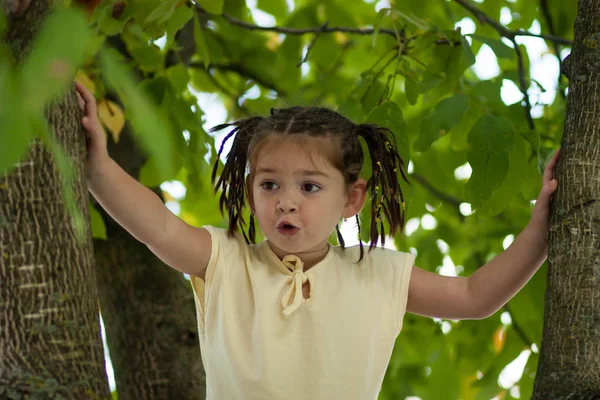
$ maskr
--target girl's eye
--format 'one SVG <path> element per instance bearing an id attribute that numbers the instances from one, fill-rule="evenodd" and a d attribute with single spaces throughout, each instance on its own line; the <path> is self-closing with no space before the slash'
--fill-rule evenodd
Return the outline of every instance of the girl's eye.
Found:
<path id="1" fill-rule="evenodd" d="M 321 188 L 318 186 L 312 183 L 307 183 L 302 186 L 302 187 L 304 191 L 313 193 L 319 191 Z"/>
<path id="2" fill-rule="evenodd" d="M 274 184 L 276 183 L 269 181 L 267 181 L 261 184 L 261 186 L 266 190 L 273 190 L 277 188 L 278 188 L 277 184 Z"/>

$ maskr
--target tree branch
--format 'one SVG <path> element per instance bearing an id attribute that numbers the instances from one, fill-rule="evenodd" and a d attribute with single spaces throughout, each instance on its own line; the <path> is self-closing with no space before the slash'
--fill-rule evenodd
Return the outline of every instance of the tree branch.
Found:
<path id="1" fill-rule="evenodd" d="M 507 304 L 503 306 L 504 310 L 509 313 L 512 322 L 511 323 L 515 331 L 527 347 L 531 349 L 532 345 L 534 342 L 530 340 L 526 333 L 519 323 L 516 320 L 514 314 L 510 308 L 508 304 Z"/>
<path id="2" fill-rule="evenodd" d="M 314 35 L 313 39 L 307 48 L 305 56 L 297 65 L 297 67 L 299 67 L 308 60 L 308 56 L 310 52 L 310 51 L 316 42 L 318 38 L 323 31 L 327 26 L 329 22 L 325 22 Z"/>
<path id="3" fill-rule="evenodd" d="M 455 209 L 460 220 L 464 221 L 465 217 L 460 211 L 460 204 L 464 202 L 464 201 L 449 195 L 442 191 L 436 188 L 428 181 L 421 175 L 413 172 L 410 177 L 419 183 L 428 191 L 434 196 L 450 205 Z"/>
<path id="4" fill-rule="evenodd" d="M 487 23 L 493 27 L 501 36 L 509 39 L 512 43 L 517 56 L 519 75 L 519 88 L 524 97 L 525 107 L 524 107 L 526 119 L 527 119 L 530 130 L 535 130 L 535 125 L 531 113 L 531 104 L 527 90 L 527 86 L 525 78 L 525 71 L 522 53 L 516 40 L 516 36 L 527 36 L 543 38 L 547 40 L 551 40 L 551 38 L 555 40 L 561 38 L 551 37 L 544 35 L 538 35 L 522 30 L 512 31 L 493 19 L 473 5 L 467 0 L 453 0 L 457 3 L 469 11 L 482 23 Z"/>
<path id="5" fill-rule="evenodd" d="M 370 35 L 376 33 L 376 32 L 389 35 L 396 38 L 396 33 L 393 29 L 385 28 L 380 28 L 376 29 L 372 28 L 359 28 L 337 27 L 322 26 L 313 28 L 292 28 L 276 26 L 265 27 L 249 23 L 235 18 L 223 12 L 222 17 L 232 24 L 250 30 L 254 30 L 274 32 L 285 34 L 298 35 L 302 35 L 311 33 L 316 34 L 338 32 L 365 35 Z"/>
<path id="6" fill-rule="evenodd" d="M 564 38 L 551 35 L 536 34 L 525 30 L 510 30 L 498 22 L 493 19 L 466 0 L 453 0 L 469 11 L 482 23 L 487 23 L 489 24 L 504 37 L 509 39 L 513 39 L 517 36 L 522 36 L 535 37 L 556 43 L 572 46 L 572 41 Z"/>
<path id="7" fill-rule="evenodd" d="M 548 0 L 540 0 L 540 7 L 545 20 L 548 26 L 548 29 L 551 35 L 555 35 L 554 25 L 552 19 L 548 5 Z M 558 60 L 559 68 L 562 63 L 560 52 L 560 48 L 559 43 L 553 41 L 553 49 Z M 561 89 L 562 79 L 562 75 L 560 72 L 558 75 L 558 90 L 562 98 L 566 100 L 566 93 Z"/>

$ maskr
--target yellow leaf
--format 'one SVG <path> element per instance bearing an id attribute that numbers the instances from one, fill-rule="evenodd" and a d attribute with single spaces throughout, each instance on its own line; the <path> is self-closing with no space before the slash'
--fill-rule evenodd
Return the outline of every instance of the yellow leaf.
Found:
<path id="1" fill-rule="evenodd" d="M 334 39 L 338 44 L 343 45 L 347 43 L 348 41 L 348 35 L 344 33 L 340 32 L 335 32 L 334 35 Z"/>
<path id="2" fill-rule="evenodd" d="M 99 118 L 102 123 L 111 133 L 116 144 L 118 142 L 120 134 L 123 128 L 125 123 L 125 119 L 124 114 L 120 106 L 115 103 L 107 99 L 103 99 L 98 102 L 98 112 Z"/>
<path id="3" fill-rule="evenodd" d="M 493 337 L 493 346 L 496 353 L 499 353 L 502 349 L 504 345 L 506 337 L 506 326 L 502 325 L 494 332 Z"/>
<path id="4" fill-rule="evenodd" d="M 94 82 L 89 78 L 87 74 L 80 69 L 76 71 L 75 79 L 80 82 L 88 89 L 94 94 L 96 93 L 96 87 Z"/>
<path id="5" fill-rule="evenodd" d="M 279 47 L 281 45 L 282 41 L 280 38 L 280 36 L 273 32 L 269 32 L 267 36 L 269 38 L 266 44 L 267 49 L 268 48 L 272 51 L 276 51 Z"/>

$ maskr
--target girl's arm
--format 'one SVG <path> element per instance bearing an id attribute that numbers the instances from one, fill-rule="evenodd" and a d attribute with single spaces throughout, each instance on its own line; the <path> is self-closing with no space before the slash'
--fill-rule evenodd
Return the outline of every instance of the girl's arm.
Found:
<path id="1" fill-rule="evenodd" d="M 409 288 L 407 311 L 417 314 L 446 319 L 478 319 L 485 318 L 493 314 L 503 306 L 525 285 L 546 259 L 550 210 L 550 200 L 558 185 L 554 175 L 560 152 L 560 149 L 555 154 L 546 167 L 543 178 L 543 185 L 535 205 L 529 225 L 524 229 L 507 249 L 468 277 L 445 277 L 414 267 Z"/>
<path id="2" fill-rule="evenodd" d="M 135 238 L 147 245 L 149 249 L 168 265 L 179 271 L 204 278 L 205 271 L 211 252 L 211 235 L 204 229 L 190 226 L 171 213 L 156 194 L 130 176 L 113 160 L 108 156 L 105 133 L 98 120 L 95 97 L 77 81 L 76 86 L 80 106 L 83 110 L 82 124 L 86 130 L 88 138 L 88 189 L 106 212 Z"/>

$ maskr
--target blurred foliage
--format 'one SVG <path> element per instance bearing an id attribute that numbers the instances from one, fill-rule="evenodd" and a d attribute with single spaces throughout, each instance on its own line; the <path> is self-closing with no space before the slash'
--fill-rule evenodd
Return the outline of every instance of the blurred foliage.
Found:
<path id="1" fill-rule="evenodd" d="M 559 0 L 544 1 L 551 20 L 547 19 L 539 2 L 499 0 L 464 1 L 420 0 L 392 1 L 389 8 L 378 9 L 372 1 L 258 0 L 255 6 L 274 21 L 270 26 L 313 30 L 302 35 L 250 28 L 260 24 L 243 0 L 199 0 L 195 2 L 176 0 L 104 0 L 95 11 L 86 27 L 74 10 L 59 10 L 48 20 L 27 61 L 16 67 L 5 44 L 0 45 L 0 172 L 4 174 L 25 154 L 30 138 L 38 131 L 42 105 L 58 94 L 79 66 L 78 78 L 94 91 L 103 108 L 102 121 L 116 141 L 124 119 L 130 121 L 140 144 L 149 157 L 139 180 L 152 187 L 174 179 L 186 187 L 185 197 L 178 200 L 181 218 L 194 225 L 211 224 L 226 227 L 209 183 L 210 165 L 216 158 L 214 139 L 203 129 L 204 114 L 192 91 L 216 94 L 227 109 L 229 119 L 268 113 L 270 108 L 292 105 L 325 105 L 338 110 L 355 122 L 375 122 L 393 128 L 402 157 L 410 164 L 411 185 L 404 185 L 411 233 L 395 237 L 397 249 L 417 252 L 417 265 L 435 272 L 445 260 L 451 260 L 460 275 L 468 275 L 503 249 L 503 240 L 525 228 L 541 182 L 540 169 L 560 143 L 566 106 L 566 79 L 544 89 L 531 75 L 528 48 L 520 45 L 524 69 L 519 71 L 515 48 L 498 31 L 469 12 L 461 3 L 469 3 L 494 21 L 510 16 L 507 30 L 528 30 L 536 23 L 543 33 L 572 39 L 576 4 Z M 541 345 L 545 267 L 500 313 L 482 321 L 438 321 L 407 314 L 386 375 L 380 399 L 401 399 L 412 395 L 427 399 L 512 399 L 515 391 L 498 385 L 499 373 L 523 351 Z M 557 94 L 549 104 L 538 103 L 539 96 L 531 96 L 535 111 L 531 130 L 522 101 L 507 105 L 501 99 L 501 88 L 511 82 L 518 86 L 532 94 L 556 89 Z M 522 378 L 515 384 L 524 399 L 530 397 L 538 356 L 533 351 Z M 134 62 L 127 62 L 105 44 L 107 36 L 120 35 Z M 328 31 L 324 28 L 385 28 L 377 34 Z M 106 238 L 100 214 L 91 212 L 94 236 Z M 482 81 L 473 68 L 499 68 L 498 76 Z M 475 32 L 462 33 L 455 25 L 466 18 L 474 21 Z M 117 92 L 125 109 L 104 99 L 108 89 Z M 455 174 L 455 170 L 468 162 L 473 171 L 468 179 Z M 192 58 L 184 59 L 185 33 L 194 45 Z M 476 56 L 486 45 L 497 55 L 476 61 Z M 571 49 L 546 41 L 548 54 Z M 433 229 L 418 222 L 427 214 L 437 221 Z M 133 68 L 143 73 L 141 82 L 133 81 Z M 499 316 L 504 312 L 512 321 L 504 325 Z M 360 216 L 368 227 L 368 214 Z"/>

